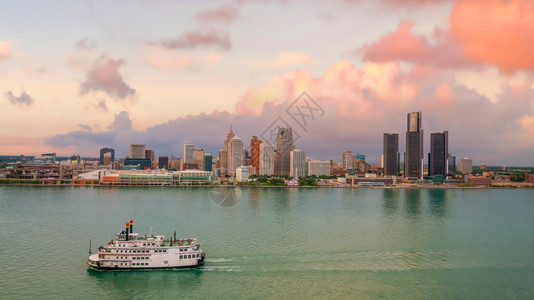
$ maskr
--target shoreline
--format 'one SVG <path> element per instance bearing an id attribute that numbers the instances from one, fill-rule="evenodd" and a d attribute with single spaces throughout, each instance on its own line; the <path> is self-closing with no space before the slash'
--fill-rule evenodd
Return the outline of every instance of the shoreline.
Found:
<path id="1" fill-rule="evenodd" d="M 385 189 L 534 189 L 534 185 L 492 185 L 488 186 L 484 185 L 469 186 L 447 185 L 407 185 L 385 186 L 302 186 L 286 186 L 258 185 L 254 186 L 248 185 L 115 185 L 93 184 L 45 184 L 41 183 L 37 184 L 27 183 L 6 183 L 4 184 L 0 184 L 0 186 L 13 186 L 36 187 L 43 187 L 47 188 L 52 187 L 82 187 L 115 188 L 138 188 L 142 187 L 147 188 L 206 188 L 244 188 L 250 189 L 259 188 L 309 188 L 352 189 L 356 188 Z"/>

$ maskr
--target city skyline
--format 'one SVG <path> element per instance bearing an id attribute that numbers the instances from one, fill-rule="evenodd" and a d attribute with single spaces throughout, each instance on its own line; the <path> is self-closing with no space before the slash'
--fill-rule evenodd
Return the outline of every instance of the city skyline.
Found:
<path id="1" fill-rule="evenodd" d="M 0 155 L 36 155 L 54 152 L 61 156 L 79 155 L 96 157 L 100 148 L 114 148 L 116 157 L 128 156 L 130 143 L 146 144 L 157 155 L 181 155 L 184 143 L 193 143 L 216 156 L 221 147 L 219 139 L 231 123 L 247 145 L 251 136 L 259 136 L 280 118 L 292 128 L 299 148 L 315 159 L 339 159 L 342 151 L 365 153 L 370 162 L 381 162 L 383 132 L 405 133 L 403 112 L 421 111 L 425 114 L 421 126 L 426 133 L 450 131 L 449 152 L 458 158 L 469 157 L 476 164 L 534 166 L 534 61 L 533 57 L 534 5 L 527 0 L 495 0 L 357 1 L 309 2 L 288 0 L 284 1 L 134 2 L 57 2 L 38 4 L 39 14 L 28 3 L 16 2 L 6 5 L 0 15 L 0 25 L 11 30 L 0 37 L 0 106 L 4 113 L 0 123 Z M 323 112 L 320 117 L 299 120 L 286 111 L 302 93 L 306 93 Z M 423 140 L 425 162 L 430 149 L 428 134 Z M 405 143 L 400 138 L 399 153 L 405 153 Z"/>

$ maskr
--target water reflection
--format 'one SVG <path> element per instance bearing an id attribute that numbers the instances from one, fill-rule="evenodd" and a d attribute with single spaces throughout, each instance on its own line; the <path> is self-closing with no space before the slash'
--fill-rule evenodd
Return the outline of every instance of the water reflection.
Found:
<path id="1" fill-rule="evenodd" d="M 295 188 L 272 188 L 268 190 L 274 194 L 273 200 L 275 210 L 279 213 L 283 215 L 289 213 L 294 205 L 298 198 L 298 190 Z"/>
<path id="2" fill-rule="evenodd" d="M 398 189 L 383 189 L 382 197 L 383 199 L 382 206 L 383 212 L 387 215 L 392 215 L 397 213 L 398 211 L 400 194 L 400 190 Z"/>
<path id="3" fill-rule="evenodd" d="M 447 201 L 450 197 L 450 191 L 447 189 L 428 189 L 429 205 L 429 212 L 432 218 L 438 219 L 447 218 Z"/>
<path id="4" fill-rule="evenodd" d="M 404 190 L 405 206 L 404 208 L 406 213 L 407 213 L 408 217 L 413 218 L 415 219 L 419 217 L 421 213 L 421 189 L 415 188 L 411 189 L 406 189 Z"/>
<path id="5" fill-rule="evenodd" d="M 257 212 L 260 208 L 261 203 L 260 190 L 262 189 L 258 188 L 249 188 L 247 193 L 249 206 L 251 207 L 252 211 Z"/>
<path id="6" fill-rule="evenodd" d="M 162 271 L 100 272 L 88 269 L 87 274 L 96 284 L 96 288 L 105 295 L 115 298 L 131 299 L 136 298 L 159 298 L 163 297 L 168 298 L 180 298 L 179 294 L 193 294 L 199 287 L 202 282 L 203 271 L 199 269 L 172 271 L 174 270 Z"/>

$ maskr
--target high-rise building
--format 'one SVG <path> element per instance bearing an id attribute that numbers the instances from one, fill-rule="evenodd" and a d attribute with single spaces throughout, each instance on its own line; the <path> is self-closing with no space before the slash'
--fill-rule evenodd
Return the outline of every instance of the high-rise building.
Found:
<path id="1" fill-rule="evenodd" d="M 253 136 L 251 140 L 250 147 L 250 165 L 251 165 L 256 168 L 256 173 L 254 174 L 259 174 L 260 154 L 260 146 L 263 142 L 256 137 L 258 136 Z"/>
<path id="2" fill-rule="evenodd" d="M 406 149 L 404 163 L 404 176 L 407 178 L 421 179 L 423 175 L 423 131 L 421 128 L 421 112 L 412 112 L 407 114 Z"/>
<path id="3" fill-rule="evenodd" d="M 260 145 L 259 158 L 259 175 L 273 175 L 274 173 L 274 148 L 271 146 L 265 143 L 261 143 Z"/>
<path id="4" fill-rule="evenodd" d="M 462 174 L 468 174 L 472 173 L 473 170 L 472 165 L 472 159 L 468 158 L 462 158 L 460 161 L 459 165 L 458 163 L 458 171 L 462 172 Z"/>
<path id="5" fill-rule="evenodd" d="M 154 150 L 150 149 L 146 149 L 145 152 L 145 157 L 146 159 L 150 159 L 153 164 L 155 161 L 155 154 Z"/>
<path id="6" fill-rule="evenodd" d="M 115 160 L 115 150 L 111 148 L 104 148 L 100 149 L 100 165 L 108 165 L 112 164 Z"/>
<path id="7" fill-rule="evenodd" d="M 197 164 L 199 170 L 204 170 L 204 161 L 205 151 L 202 149 L 194 149 L 193 152 L 193 157 L 192 162 L 193 164 Z"/>
<path id="8" fill-rule="evenodd" d="M 430 141 L 430 149 L 428 165 L 428 176 L 441 175 L 446 176 L 449 174 L 448 169 L 448 131 L 444 131 L 443 133 L 432 133 Z"/>
<path id="9" fill-rule="evenodd" d="M 231 127 L 226 139 L 225 138 L 223 149 L 219 151 L 218 165 L 221 170 L 221 174 L 228 174 L 229 167 L 228 163 L 229 159 L 230 151 L 229 151 L 231 144 L 232 139 L 235 135 Z"/>
<path id="10" fill-rule="evenodd" d="M 448 156 L 448 168 L 449 174 L 455 175 L 456 173 L 456 156 L 454 156 L 449 153 Z"/>
<path id="11" fill-rule="evenodd" d="M 168 156 L 160 156 L 158 159 L 158 168 L 161 169 L 169 169 L 169 160 Z"/>
<path id="12" fill-rule="evenodd" d="M 145 157 L 145 149 L 146 145 L 144 144 L 131 144 L 131 153 L 130 158 L 135 159 L 144 159 Z"/>
<path id="13" fill-rule="evenodd" d="M 280 175 L 289 175 L 290 171 L 290 153 L 293 149 L 293 137 L 291 128 L 278 128 L 277 143 L 277 147 L 276 152 L 274 157 L 275 159 L 274 170 L 275 174 Z"/>
<path id="14" fill-rule="evenodd" d="M 203 165 L 204 169 L 202 170 L 207 171 L 212 171 L 212 155 L 210 154 L 205 154 L 204 159 L 204 163 Z"/>
<path id="15" fill-rule="evenodd" d="M 312 176 L 313 175 L 317 176 L 326 175 L 330 175 L 330 170 L 331 168 L 330 161 L 309 160 L 307 163 L 308 163 L 308 173 L 307 171 L 308 176 Z"/>
<path id="16" fill-rule="evenodd" d="M 236 170 L 237 168 L 243 166 L 244 154 L 243 142 L 238 136 L 234 136 L 231 141 L 229 145 L 228 160 L 228 174 L 231 175 L 235 175 Z"/>
<path id="17" fill-rule="evenodd" d="M 193 153 L 194 149 L 195 149 L 193 144 L 187 143 L 188 144 L 184 144 L 184 155 L 183 160 L 184 158 L 184 163 L 193 163 Z"/>
<path id="18" fill-rule="evenodd" d="M 289 176 L 296 178 L 306 176 L 306 168 L 307 170 L 305 152 L 300 150 L 294 149 L 296 150 L 291 151 L 290 154 L 290 171 Z"/>
<path id="19" fill-rule="evenodd" d="M 383 162 L 384 176 L 396 176 L 399 174 L 400 158 L 399 148 L 398 141 L 398 134 L 393 133 L 389 134 L 384 132 L 383 143 Z"/>
<path id="20" fill-rule="evenodd" d="M 218 168 L 222 169 L 221 170 L 221 174 L 227 174 L 227 169 L 228 165 L 227 160 L 228 162 L 228 155 L 227 151 L 223 150 L 220 150 L 219 153 L 217 164 L 218 164 Z"/>
<path id="21" fill-rule="evenodd" d="M 342 168 L 346 170 L 354 169 L 354 156 L 352 152 L 353 151 L 344 151 L 342 154 Z"/>

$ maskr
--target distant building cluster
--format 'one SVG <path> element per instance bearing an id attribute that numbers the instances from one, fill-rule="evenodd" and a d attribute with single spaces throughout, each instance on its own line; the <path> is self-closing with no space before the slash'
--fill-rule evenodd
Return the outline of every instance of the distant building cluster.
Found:
<path id="1" fill-rule="evenodd" d="M 341 153 L 341 161 L 322 161 L 307 157 L 305 151 L 296 148 L 292 128 L 278 128 L 274 146 L 268 141 L 263 141 L 256 136 L 252 136 L 250 143 L 246 143 L 230 129 L 216 158 L 190 142 L 183 145 L 183 158 L 164 156 L 156 157 L 155 151 L 147 148 L 145 144 L 130 144 L 130 155 L 120 159 L 115 157 L 115 149 L 107 147 L 100 149 L 99 159 L 83 159 L 78 155 L 58 161 L 55 153 L 49 153 L 30 159 L 23 159 L 21 163 L 5 167 L 4 176 L 12 179 L 97 181 L 104 184 L 119 185 L 161 185 L 206 184 L 214 182 L 246 182 L 262 176 L 267 177 L 275 176 L 285 178 L 288 185 L 298 185 L 298 179 L 303 177 L 326 178 L 337 178 L 336 183 L 350 185 L 387 185 L 399 183 L 422 182 L 431 180 L 436 183 L 443 183 L 446 179 L 452 182 L 483 185 L 508 178 L 487 172 L 485 163 L 479 166 L 485 172 L 476 176 L 467 175 L 473 173 L 473 161 L 469 158 L 463 158 L 456 165 L 456 157 L 449 153 L 449 131 L 430 133 L 430 151 L 427 156 L 427 164 L 424 163 L 422 117 L 422 112 L 409 112 L 407 116 L 407 130 L 405 134 L 405 151 L 402 157 L 399 151 L 399 133 L 383 133 L 383 153 L 380 165 L 367 163 L 365 154 L 357 153 L 348 150 Z M 534 182 L 533 176 L 526 173 L 524 177 L 525 182 Z"/>

